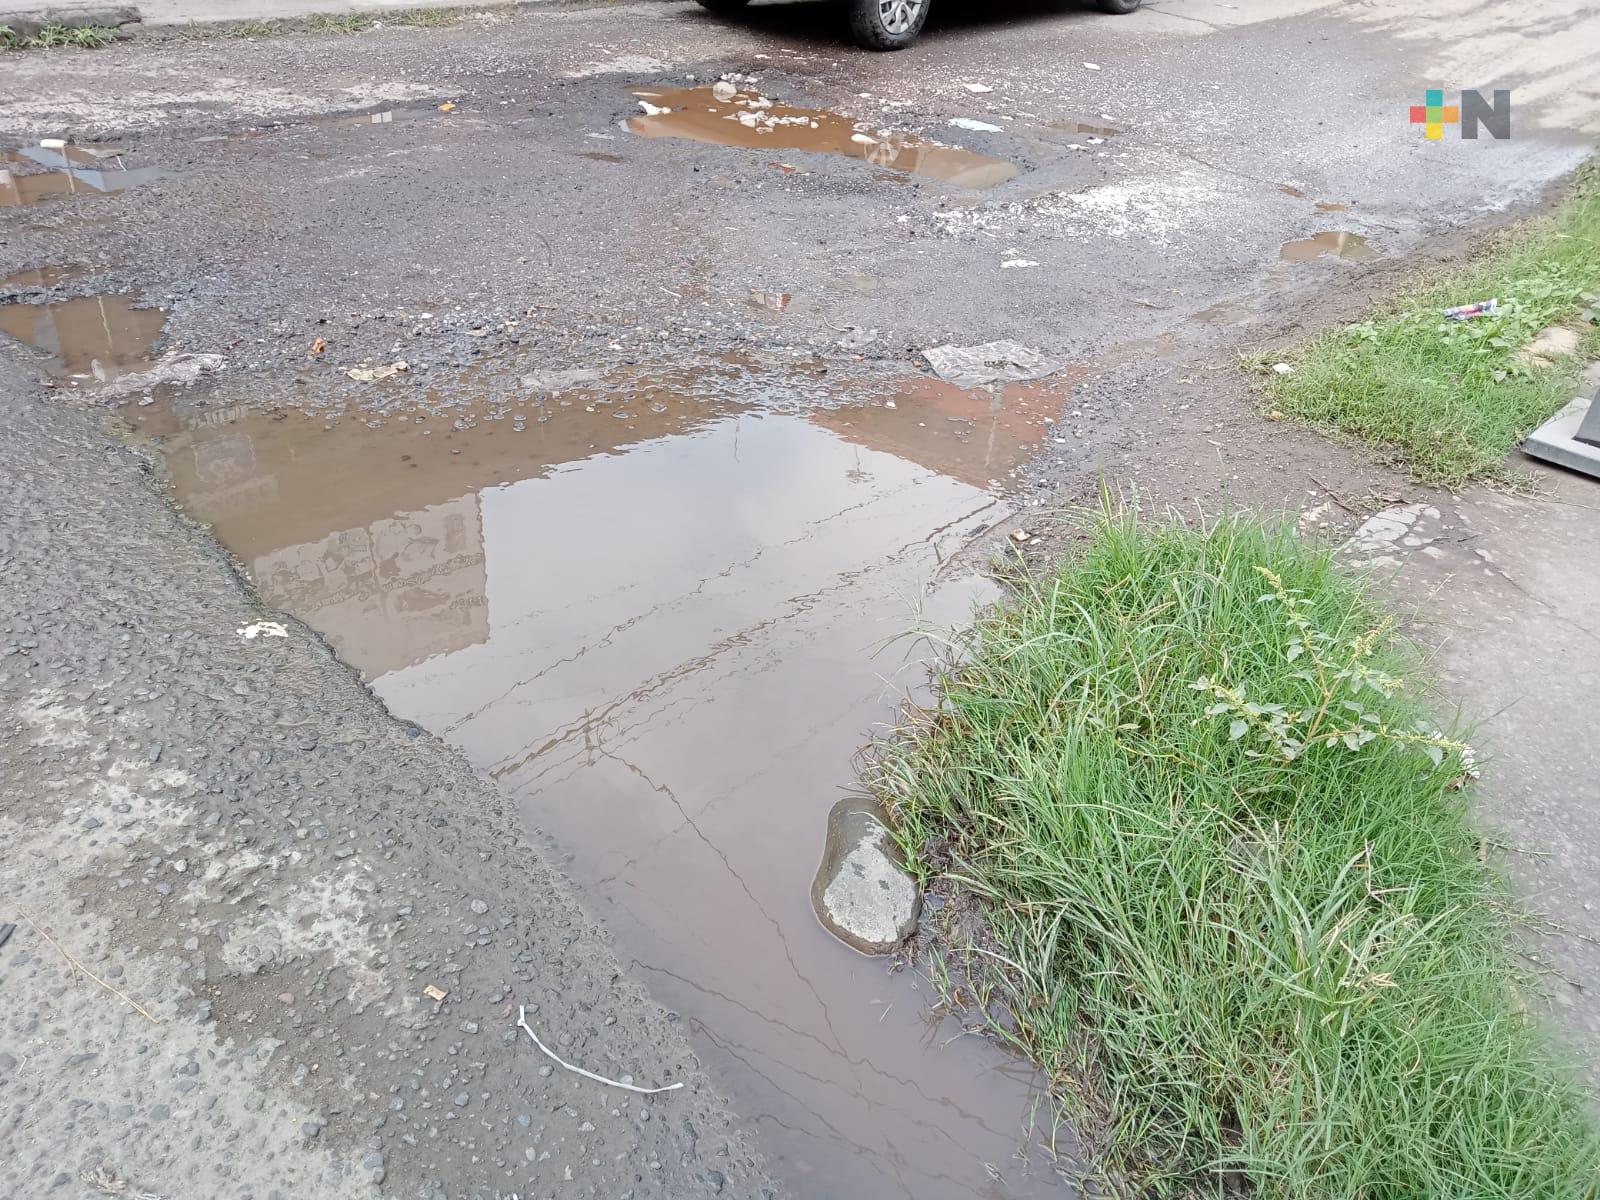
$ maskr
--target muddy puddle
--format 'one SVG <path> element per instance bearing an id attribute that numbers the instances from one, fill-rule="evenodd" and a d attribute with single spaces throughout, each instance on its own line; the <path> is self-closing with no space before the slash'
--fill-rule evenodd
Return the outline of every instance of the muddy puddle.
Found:
<path id="1" fill-rule="evenodd" d="M 1096 138 L 1109 138 L 1119 135 L 1120 129 L 1108 125 L 1098 124 L 1078 119 L 1066 119 L 1047 122 L 1045 127 L 1052 130 L 1085 135 Z"/>
<path id="2" fill-rule="evenodd" d="M 766 150 L 798 150 L 861 159 L 877 167 L 936 179 L 975 189 L 989 188 L 1016 177 L 1019 169 L 1010 162 L 911 135 L 881 131 L 868 124 L 828 110 L 805 108 L 773 101 L 750 89 L 722 90 L 723 99 L 710 86 L 678 89 L 636 89 L 633 93 L 646 110 L 628 120 L 627 127 L 640 136 L 680 138 L 717 145 Z"/>
<path id="3" fill-rule="evenodd" d="M 165 325 L 167 313 L 159 308 L 135 307 L 132 297 L 114 294 L 83 297 L 43 304 L 15 302 L 0 304 L 0 332 L 48 353 L 56 359 L 60 373 L 72 378 L 107 381 L 148 366 Z M 44 268 L 18 274 L 29 278 L 20 283 L 16 274 L 4 282 L 18 286 L 50 286 L 69 277 L 73 268 Z"/>
<path id="4" fill-rule="evenodd" d="M 1375 253 L 1364 236 L 1344 231 L 1328 231 L 1308 238 L 1293 240 L 1283 244 L 1280 251 L 1280 258 L 1285 261 L 1301 262 L 1329 256 L 1354 261 L 1365 261 L 1374 257 Z"/>
<path id="5" fill-rule="evenodd" d="M 159 439 L 182 504 L 243 560 L 265 599 L 320 630 L 396 713 L 438 733 L 517 799 L 529 822 L 547 833 L 624 959 L 684 1022 L 713 1076 L 761 1131 L 772 1166 L 796 1197 L 944 1199 L 1070 1195 L 1028 1136 L 1037 1079 L 991 1044 L 930 1013 L 931 988 L 844 948 L 820 928 L 808 899 L 831 808 L 853 781 L 852 755 L 925 677 L 928 645 L 896 637 L 919 622 L 958 623 L 992 593 L 987 581 L 942 567 L 965 539 L 1006 514 L 989 487 L 1045 437 L 1065 386 L 967 394 L 935 380 L 844 387 L 832 373 L 803 380 L 814 404 L 772 408 L 759 378 L 737 389 L 692 382 L 700 372 L 657 384 L 637 377 L 609 396 L 565 391 L 504 409 L 341 417 L 200 406 L 186 397 L 122 411 L 134 431 Z"/>
<path id="6" fill-rule="evenodd" d="M 9 290 L 48 289 L 60 283 L 86 276 L 90 270 L 88 266 L 77 264 L 53 264 L 45 266 L 20 270 L 0 278 L 0 287 Z"/>
<path id="7" fill-rule="evenodd" d="M 0 151 L 0 206 L 25 206 L 73 195 L 103 195 L 119 192 L 159 178 L 161 173 L 157 168 L 127 166 L 123 149 L 115 146 L 37 145 L 18 149 Z"/>

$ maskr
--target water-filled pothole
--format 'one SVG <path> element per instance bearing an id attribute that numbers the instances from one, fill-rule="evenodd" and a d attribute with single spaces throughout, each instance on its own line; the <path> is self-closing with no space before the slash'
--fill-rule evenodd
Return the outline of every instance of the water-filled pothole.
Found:
<path id="1" fill-rule="evenodd" d="M 718 1082 L 759 1125 L 774 1171 L 802 1196 L 1022 1197 L 1071 1194 L 1026 1148 L 1032 1073 L 928 1011 L 934 997 L 839 945 L 816 924 L 808 897 L 830 809 L 853 778 L 852 755 L 924 675 L 921 646 L 894 637 L 919 622 L 959 622 L 991 589 L 982 578 L 938 573 L 964 539 L 1006 513 L 990 488 L 1048 432 L 1061 384 L 967 393 L 930 378 L 891 384 L 841 381 L 834 370 L 768 384 L 759 370 L 739 384 L 699 368 L 676 375 L 641 371 L 596 383 L 568 373 L 532 372 L 522 403 L 342 416 L 219 408 L 180 397 L 122 411 L 133 429 L 159 438 L 181 502 L 241 559 L 268 603 L 293 612 L 327 637 L 393 710 L 453 742 L 572 857 L 565 865 L 657 999 L 680 1013 Z M 799 393 L 815 402 L 772 407 L 772 396 Z"/>
<path id="2" fill-rule="evenodd" d="M 149 365 L 152 351 L 160 339 L 167 317 L 165 310 L 135 306 L 129 296 L 110 294 L 75 298 L 57 302 L 37 303 L 15 302 L 0 304 L 0 331 L 54 356 L 63 375 L 105 382 Z"/>
<path id="3" fill-rule="evenodd" d="M 1294 240 L 1284 243 L 1280 251 L 1280 258 L 1287 261 L 1307 261 L 1326 256 L 1332 256 L 1355 261 L 1364 261 L 1375 257 L 1375 252 L 1368 244 L 1365 236 L 1343 231 L 1327 231 L 1308 238 Z"/>
<path id="4" fill-rule="evenodd" d="M 116 193 L 156 179 L 162 174 L 157 167 L 127 167 L 124 150 L 116 146 L 42 144 L 0 152 L 0 206 L 19 206 L 35 204 L 65 196 L 90 196 Z"/>
<path id="5" fill-rule="evenodd" d="M 647 107 L 645 113 L 628 119 L 628 129 L 641 136 L 682 138 L 716 145 L 773 150 L 798 150 L 857 158 L 882 168 L 924 176 L 976 189 L 989 188 L 1017 176 L 1018 167 L 1003 160 L 908 134 L 888 132 L 829 110 L 806 108 L 773 101 L 750 89 L 698 87 L 673 89 L 636 89 L 633 94 Z"/>

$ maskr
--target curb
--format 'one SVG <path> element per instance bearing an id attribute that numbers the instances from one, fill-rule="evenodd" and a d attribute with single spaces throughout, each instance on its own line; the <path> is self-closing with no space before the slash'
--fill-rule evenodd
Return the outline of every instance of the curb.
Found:
<path id="1" fill-rule="evenodd" d="M 68 4 L 14 11 L 0 11 L 0 26 L 8 27 L 20 38 L 32 37 L 45 27 L 83 28 L 92 26 L 120 28 L 141 23 L 142 18 L 139 8 L 128 5 L 89 4 Z"/>

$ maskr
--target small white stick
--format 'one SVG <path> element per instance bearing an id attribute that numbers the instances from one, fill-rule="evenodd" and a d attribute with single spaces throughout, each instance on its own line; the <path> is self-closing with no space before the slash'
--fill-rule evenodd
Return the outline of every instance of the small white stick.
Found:
<path id="1" fill-rule="evenodd" d="M 600 1083 L 642 1094 L 654 1094 L 682 1088 L 685 1084 L 680 1081 L 664 1087 L 652 1088 L 645 1088 L 607 1078 L 565 1062 L 545 1045 L 526 1022 L 525 1015 L 525 1006 L 519 1006 L 518 1026 L 524 1030 L 543 1053 L 565 1069 Z"/>

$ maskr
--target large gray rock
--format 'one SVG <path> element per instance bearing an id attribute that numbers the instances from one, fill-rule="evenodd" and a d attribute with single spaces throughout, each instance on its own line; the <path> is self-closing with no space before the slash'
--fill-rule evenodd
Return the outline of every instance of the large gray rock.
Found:
<path id="1" fill-rule="evenodd" d="M 842 941 L 864 954 L 892 953 L 916 928 L 921 899 L 919 886 L 903 866 L 898 850 L 884 827 L 885 813 L 874 801 L 849 798 L 836 804 L 829 814 L 827 840 L 822 861 L 812 887 L 812 903 L 823 926 Z"/>

